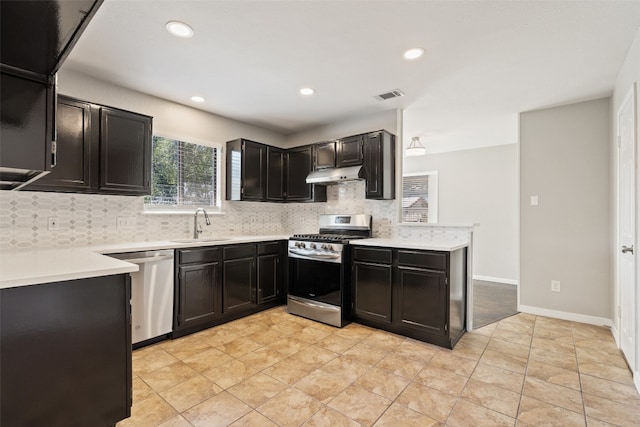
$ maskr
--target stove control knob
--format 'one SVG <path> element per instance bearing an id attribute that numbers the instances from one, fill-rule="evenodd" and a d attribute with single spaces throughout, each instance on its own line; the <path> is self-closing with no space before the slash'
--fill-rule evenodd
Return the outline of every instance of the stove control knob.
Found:
<path id="1" fill-rule="evenodd" d="M 322 250 L 327 250 L 327 246 L 329 245 L 326 244 L 322 244 L 321 247 Z"/>
<path id="2" fill-rule="evenodd" d="M 316 249 L 316 245 L 315 243 L 311 243 L 310 245 L 310 249 Z"/>
<path id="3" fill-rule="evenodd" d="M 333 245 L 327 244 L 326 246 L 326 250 L 329 251 L 334 251 L 333 247 L 331 246 Z"/>
<path id="4" fill-rule="evenodd" d="M 304 248 L 302 249 L 306 248 L 306 244 L 303 242 L 300 243 L 300 248 Z"/>

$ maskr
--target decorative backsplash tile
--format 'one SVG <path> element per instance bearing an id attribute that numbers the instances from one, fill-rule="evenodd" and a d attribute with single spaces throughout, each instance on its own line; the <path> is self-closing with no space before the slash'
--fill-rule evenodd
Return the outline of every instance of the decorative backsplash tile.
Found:
<path id="1" fill-rule="evenodd" d="M 183 215 L 143 214 L 143 197 L 94 195 L 17 191 L 0 191 L 0 250 L 19 248 L 84 246 L 135 241 L 152 241 L 188 238 L 193 234 L 193 215 Z M 398 237 L 423 241 L 438 240 L 456 240 L 468 238 L 469 227 L 415 227 L 397 226 L 397 200 L 391 201 L 368 200 L 364 198 L 365 181 L 355 181 L 328 186 L 327 203 L 293 203 L 225 202 L 223 215 L 211 215 L 211 227 L 203 226 L 205 236 L 273 235 L 318 232 L 318 214 L 329 214 L 370 213 L 373 219 L 373 237 L 390 238 Z M 51 216 L 58 219 L 58 230 L 48 230 L 48 220 Z M 126 219 L 127 224 L 118 225 L 118 218 Z"/>

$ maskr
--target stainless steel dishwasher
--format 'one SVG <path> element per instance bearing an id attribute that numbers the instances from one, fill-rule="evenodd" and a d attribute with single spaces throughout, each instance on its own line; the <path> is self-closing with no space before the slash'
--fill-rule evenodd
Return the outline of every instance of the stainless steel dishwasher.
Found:
<path id="1" fill-rule="evenodd" d="M 108 254 L 108 256 L 139 265 L 139 271 L 131 273 L 131 308 L 132 330 L 132 344 L 136 344 L 172 333 L 173 317 L 174 273 L 173 250 L 156 250 L 149 251 Z"/>

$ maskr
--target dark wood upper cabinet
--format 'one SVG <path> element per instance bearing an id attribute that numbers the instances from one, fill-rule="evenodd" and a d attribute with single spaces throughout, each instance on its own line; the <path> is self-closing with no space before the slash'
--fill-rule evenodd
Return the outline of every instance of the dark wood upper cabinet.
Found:
<path id="1" fill-rule="evenodd" d="M 58 96 L 57 109 L 57 164 L 50 173 L 27 187 L 28 190 L 60 191 L 87 191 L 91 189 L 92 155 L 92 120 L 91 107 L 89 103 L 62 96 Z"/>
<path id="2" fill-rule="evenodd" d="M 314 145 L 308 145 L 306 146 L 298 147 L 287 150 L 287 201 L 300 202 L 305 202 L 309 201 L 314 202 L 326 201 L 326 186 L 308 184 L 305 179 L 313 169 Z"/>
<path id="3" fill-rule="evenodd" d="M 51 145 L 54 138 L 55 85 L 45 79 L 37 79 L 33 76 L 7 71 L 2 67 L 0 74 L 0 97 L 1 101 L 0 110 L 1 129 L 0 150 L 0 189 L 12 189 L 28 181 L 43 172 L 51 170 L 55 162 L 55 151 Z"/>
<path id="4" fill-rule="evenodd" d="M 0 28 L 0 62 L 7 65 L 36 73 L 42 75 L 51 75 L 55 74 L 104 0 L 43 1 L 3 0 L 0 4 L 1 23 Z"/>
<path id="5" fill-rule="evenodd" d="M 59 95 L 58 99 L 57 128 L 57 164 L 48 175 L 25 187 L 27 190 L 128 195 L 145 195 L 150 193 L 152 121 L 151 117 L 127 111 L 95 104 Z"/>
<path id="6" fill-rule="evenodd" d="M 319 170 L 327 168 L 332 168 L 336 166 L 336 143 L 337 142 L 333 141 L 326 142 L 315 144 L 314 170 Z"/>
<path id="7" fill-rule="evenodd" d="M 395 198 L 395 136 L 386 131 L 377 131 L 364 135 L 363 146 L 363 153 L 364 155 L 363 164 L 366 182 L 365 198 L 370 199 L 390 200 Z"/>
<path id="8" fill-rule="evenodd" d="M 275 147 L 267 146 L 266 185 L 266 197 L 267 201 L 283 202 L 286 198 L 285 182 L 286 176 L 286 151 Z"/>
<path id="9" fill-rule="evenodd" d="M 0 4 L 0 67 L 1 129 L 2 137 L 0 141 L 0 189 L 17 189 L 43 176 L 56 165 L 55 123 L 56 117 L 55 74 L 104 0 L 43 1 L 2 0 Z"/>
<path id="10" fill-rule="evenodd" d="M 104 192 L 145 195 L 150 193 L 151 161 L 151 117 L 103 106 L 100 110 L 100 134 L 99 138 L 100 152 L 100 172 L 99 191 Z"/>
<path id="11" fill-rule="evenodd" d="M 227 165 L 226 200 L 265 201 L 266 191 L 267 146 L 260 143 L 243 139 L 238 139 L 227 142 Z"/>
<path id="12" fill-rule="evenodd" d="M 357 135 L 339 139 L 336 146 L 336 167 L 344 167 L 361 165 L 363 162 L 363 135 Z"/>

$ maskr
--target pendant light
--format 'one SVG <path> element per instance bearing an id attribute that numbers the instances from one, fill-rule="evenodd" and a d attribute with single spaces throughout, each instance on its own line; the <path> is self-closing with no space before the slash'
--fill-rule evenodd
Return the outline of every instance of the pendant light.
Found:
<path id="1" fill-rule="evenodd" d="M 420 156 L 426 154 L 426 150 L 424 146 L 422 145 L 420 141 L 420 137 L 413 137 L 410 144 L 406 150 L 405 151 L 405 155 L 408 156 Z"/>

